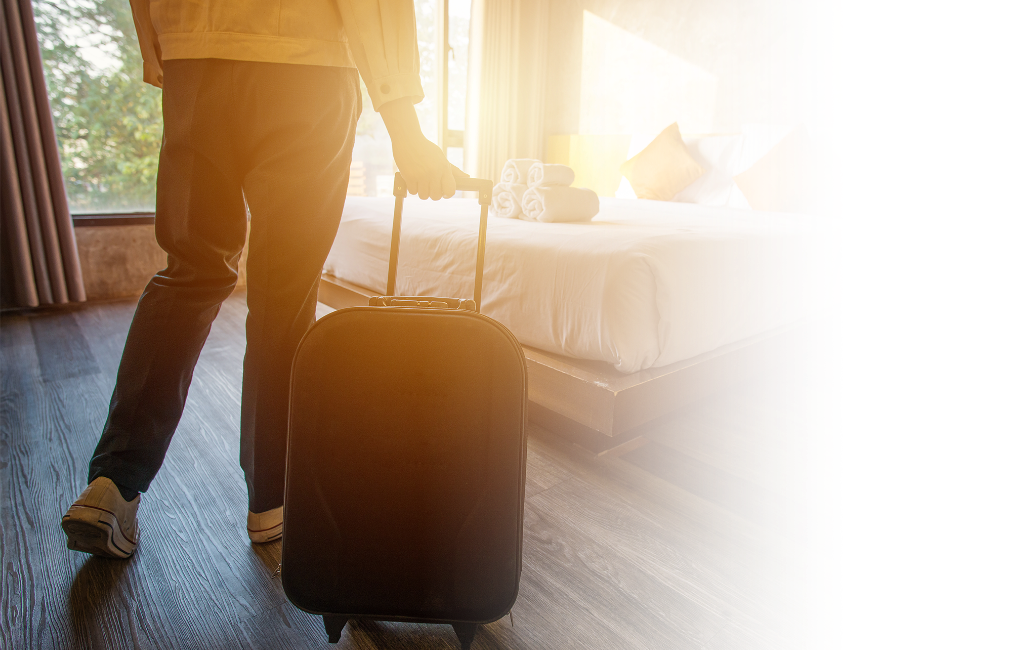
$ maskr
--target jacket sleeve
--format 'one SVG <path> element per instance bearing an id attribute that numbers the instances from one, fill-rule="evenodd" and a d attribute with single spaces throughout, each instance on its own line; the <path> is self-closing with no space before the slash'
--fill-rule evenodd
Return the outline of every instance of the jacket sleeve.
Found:
<path id="1" fill-rule="evenodd" d="M 143 80 L 148 83 L 160 88 L 162 87 L 163 77 L 161 53 L 157 35 L 151 20 L 149 0 L 130 0 L 133 17 L 143 60 Z"/>
<path id="2" fill-rule="evenodd" d="M 419 72 L 419 59 L 413 0 L 336 0 L 356 65 L 364 81 L 375 109 L 389 101 L 410 96 L 412 103 L 419 103 L 424 97 Z"/>

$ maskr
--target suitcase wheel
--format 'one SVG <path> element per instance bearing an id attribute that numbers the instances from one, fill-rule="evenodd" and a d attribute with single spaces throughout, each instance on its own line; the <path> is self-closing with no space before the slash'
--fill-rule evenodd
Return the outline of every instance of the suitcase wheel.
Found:
<path id="1" fill-rule="evenodd" d="M 461 644 L 461 650 L 469 650 L 473 641 L 477 628 L 477 624 L 473 623 L 454 623 L 453 628 Z"/>
<path id="2" fill-rule="evenodd" d="M 339 643 L 344 628 L 349 619 L 349 617 L 322 615 L 329 643 Z"/>
<path id="3" fill-rule="evenodd" d="M 348 617 L 338 616 L 324 615 L 322 616 L 329 643 L 339 643 L 343 630 L 345 626 L 350 619 Z M 473 623 L 454 623 L 452 626 L 456 634 L 461 645 L 461 650 L 469 650 L 476 634 L 477 624 Z"/>

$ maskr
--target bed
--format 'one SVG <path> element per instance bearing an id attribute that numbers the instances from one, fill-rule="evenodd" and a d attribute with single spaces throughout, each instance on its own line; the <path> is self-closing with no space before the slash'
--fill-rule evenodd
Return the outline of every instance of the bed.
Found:
<path id="1" fill-rule="evenodd" d="M 635 440 L 636 429 L 739 375 L 773 352 L 789 329 L 805 318 L 808 220 L 799 215 L 758 212 L 683 203 L 601 198 L 601 212 L 589 223 L 539 223 L 489 217 L 482 312 L 510 327 L 527 351 L 532 418 L 596 451 L 609 451 Z M 422 202 L 410 196 L 404 206 L 397 294 L 467 296 L 472 293 L 478 218 L 475 201 L 459 199 Z M 335 308 L 361 303 L 385 289 L 394 198 L 349 197 L 337 238 L 325 266 L 321 300 Z"/>

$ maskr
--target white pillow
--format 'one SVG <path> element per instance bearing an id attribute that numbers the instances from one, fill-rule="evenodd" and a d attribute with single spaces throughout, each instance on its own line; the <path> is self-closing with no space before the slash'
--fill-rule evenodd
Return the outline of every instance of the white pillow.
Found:
<path id="1" fill-rule="evenodd" d="M 679 202 L 687 202 L 713 206 L 752 209 L 744 195 L 735 183 L 733 177 L 745 171 L 750 161 L 745 161 L 745 134 L 685 137 L 684 142 L 691 155 L 708 171 L 676 195 L 673 200 Z"/>
<path id="2" fill-rule="evenodd" d="M 635 192 L 628 180 L 623 176 L 621 179 L 619 187 L 615 193 L 615 198 L 628 199 L 637 199 Z"/>
<path id="3" fill-rule="evenodd" d="M 749 124 L 742 126 L 742 135 L 746 139 L 742 146 L 742 155 L 738 162 L 738 169 L 731 175 L 736 176 L 754 165 L 784 138 L 796 125 L 765 125 Z M 748 200 L 734 181 L 728 203 L 729 208 L 743 208 L 747 210 L 752 210 Z M 829 137 L 829 133 L 825 129 L 808 127 L 810 137 L 813 141 L 821 137 Z"/>

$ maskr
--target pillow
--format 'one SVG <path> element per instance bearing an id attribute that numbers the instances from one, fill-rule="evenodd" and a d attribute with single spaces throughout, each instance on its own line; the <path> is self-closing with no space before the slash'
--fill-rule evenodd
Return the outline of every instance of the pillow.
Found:
<path id="1" fill-rule="evenodd" d="M 733 135 L 713 135 L 690 137 L 685 140 L 686 150 L 697 160 L 708 167 L 708 171 L 673 197 L 674 201 L 722 207 L 732 207 L 750 209 L 749 203 L 734 181 L 734 176 L 743 172 L 747 168 L 743 159 L 745 152 L 745 137 L 741 134 Z"/>
<path id="2" fill-rule="evenodd" d="M 629 182 L 628 179 L 623 176 L 621 178 L 619 186 L 615 193 L 615 198 L 628 199 L 634 200 L 638 198 L 635 192 Z"/>
<path id="3" fill-rule="evenodd" d="M 735 182 L 742 191 L 752 210 L 780 213 L 792 213 L 807 208 L 826 196 L 826 167 L 819 159 L 816 148 L 804 124 L 798 124 L 753 165 L 747 170 L 735 176 Z"/>
<path id="4" fill-rule="evenodd" d="M 746 171 L 773 148 L 789 133 L 796 127 L 788 125 L 770 125 L 748 124 L 742 126 L 742 135 L 744 139 L 742 146 L 742 154 L 737 168 L 732 175 L 740 174 Z M 728 206 L 732 208 L 742 208 L 746 210 L 753 210 L 738 184 L 731 188 L 731 195 L 728 199 Z M 808 129 L 809 135 L 814 141 L 821 133 L 826 133 L 826 129 Z"/>
<path id="5" fill-rule="evenodd" d="M 641 152 L 621 165 L 620 171 L 628 179 L 638 198 L 669 201 L 706 172 L 688 151 L 679 131 L 677 122 L 666 128 Z"/>

